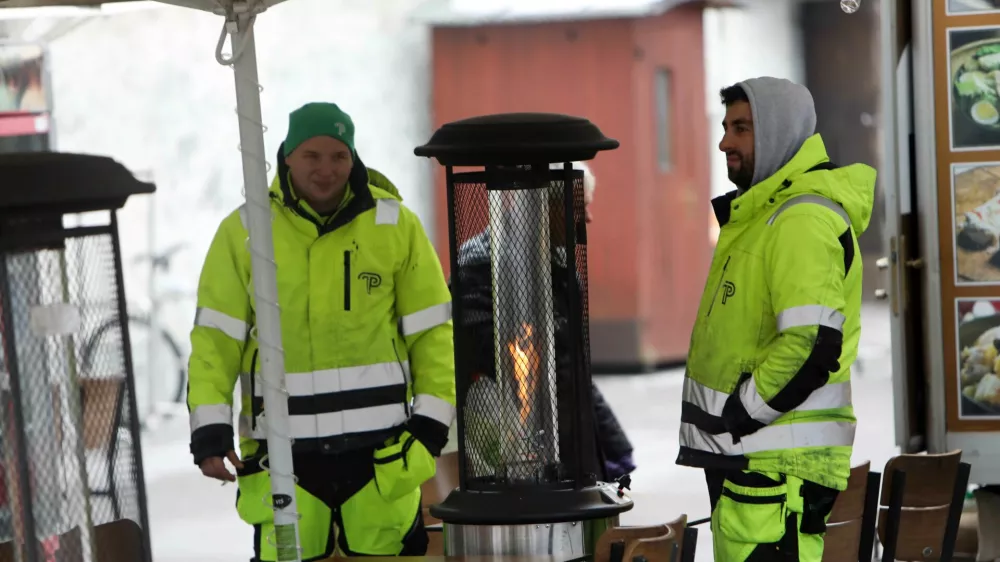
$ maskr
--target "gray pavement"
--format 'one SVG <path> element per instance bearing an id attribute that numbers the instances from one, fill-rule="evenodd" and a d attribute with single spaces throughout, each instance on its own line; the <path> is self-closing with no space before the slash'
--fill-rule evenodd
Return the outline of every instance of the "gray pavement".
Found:
<path id="1" fill-rule="evenodd" d="M 191 463 L 187 450 L 186 421 L 182 418 L 160 428 L 145 440 L 145 464 L 155 562 L 246 562 L 250 557 L 251 530 L 237 518 L 234 508 L 235 485 L 223 486 L 203 478 Z M 701 471 L 675 465 L 680 412 L 682 368 L 645 375 L 601 377 L 598 383 L 635 445 L 638 468 L 633 476 L 634 509 L 623 516 L 622 524 L 646 524 L 669 521 L 686 512 L 690 520 L 708 516 L 708 499 Z M 879 470 L 896 451 L 893 435 L 893 412 L 888 314 L 887 309 L 876 305 L 865 305 L 860 362 L 856 367 L 853 382 L 853 396 L 859 423 L 855 449 L 855 463 L 869 459 Z M 698 562 L 712 560 L 710 533 L 705 528 L 699 535 Z"/>

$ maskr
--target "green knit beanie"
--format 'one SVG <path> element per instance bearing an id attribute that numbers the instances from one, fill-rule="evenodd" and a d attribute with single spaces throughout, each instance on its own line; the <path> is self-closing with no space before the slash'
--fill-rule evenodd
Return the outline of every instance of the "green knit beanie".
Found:
<path id="1" fill-rule="evenodd" d="M 318 136 L 327 136 L 342 141 L 354 154 L 354 137 L 355 127 L 350 116 L 333 103 L 316 102 L 307 104 L 296 110 L 290 114 L 288 131 L 284 144 L 284 153 L 286 157 L 305 141 Z"/>

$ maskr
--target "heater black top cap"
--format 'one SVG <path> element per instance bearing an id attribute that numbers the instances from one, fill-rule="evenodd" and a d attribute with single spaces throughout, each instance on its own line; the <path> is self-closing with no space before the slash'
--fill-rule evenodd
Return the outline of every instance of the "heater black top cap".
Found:
<path id="1" fill-rule="evenodd" d="M 474 117 L 445 124 L 434 133 L 428 143 L 415 149 L 416 156 L 436 158 L 440 164 L 447 166 L 474 166 L 515 165 L 590 160 L 600 151 L 617 149 L 620 142 L 603 135 L 599 128 L 585 118 L 551 113 L 506 113 Z"/>
<path id="2" fill-rule="evenodd" d="M 0 215 L 8 216 L 26 212 L 59 213 L 79 213 L 91 211 L 120 209 L 131 195 L 154 193 L 154 184 L 139 181 L 123 165 L 108 157 L 82 154 L 51 152 L 32 153 L 16 153 L 0 155 L 0 177 L 4 178 L 4 189 L 0 189 Z"/>

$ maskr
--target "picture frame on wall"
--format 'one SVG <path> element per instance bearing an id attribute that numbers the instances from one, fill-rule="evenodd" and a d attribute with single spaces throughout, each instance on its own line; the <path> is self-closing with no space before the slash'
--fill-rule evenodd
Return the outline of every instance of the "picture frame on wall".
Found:
<path id="1" fill-rule="evenodd" d="M 996 13 L 1000 13 L 1000 0 L 947 0 L 946 7 L 946 15 L 952 16 L 955 15 L 976 15 Z"/>
<path id="2" fill-rule="evenodd" d="M 951 165 L 951 184 L 950 195 L 954 226 L 952 238 L 955 279 L 955 286 L 1000 285 L 1000 161 L 993 162 L 955 163 Z"/>
<path id="3" fill-rule="evenodd" d="M 950 141 L 950 148 L 952 152 L 991 150 L 1000 150 L 1000 25 L 988 26 L 948 28 L 947 33 L 947 68 L 949 85 L 948 106 Z"/>
<path id="4" fill-rule="evenodd" d="M 959 420 L 1000 420 L 1000 298 L 957 298 L 956 303 L 956 333 L 958 401 Z"/>

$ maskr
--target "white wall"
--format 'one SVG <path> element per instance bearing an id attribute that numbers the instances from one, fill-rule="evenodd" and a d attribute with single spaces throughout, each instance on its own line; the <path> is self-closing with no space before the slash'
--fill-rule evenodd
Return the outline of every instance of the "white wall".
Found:
<path id="1" fill-rule="evenodd" d="M 151 9 L 96 18 L 50 44 L 57 149 L 110 155 L 135 171 L 149 171 L 160 189 L 155 197 L 158 250 L 183 241 L 191 248 L 179 256 L 171 279 L 163 283 L 194 291 L 200 266 L 219 221 L 242 202 L 242 176 L 232 70 L 217 64 L 214 53 L 223 18 L 198 11 L 161 5 Z M 357 127 L 356 145 L 366 163 L 386 173 L 399 187 L 406 202 L 427 225 L 431 221 L 430 162 L 414 156 L 412 150 L 430 135 L 430 83 L 428 30 L 407 18 L 416 0 L 297 0 L 274 7 L 258 18 L 256 28 L 264 120 L 269 129 L 264 138 L 270 162 L 286 132 L 288 112 L 309 100 L 335 101 L 354 117 Z M 147 197 L 137 197 L 121 213 L 123 248 L 127 268 L 131 257 L 147 251 Z M 147 296 L 144 267 L 135 265 L 125 273 L 129 299 L 143 304 Z M 167 319 L 176 334 L 185 340 L 193 317 L 193 299 L 169 313 Z"/>
<path id="2" fill-rule="evenodd" d="M 721 124 L 726 111 L 719 98 L 719 89 L 747 78 L 765 75 L 784 78 L 799 82 L 804 81 L 804 63 L 796 0 L 753 0 L 747 2 L 748 7 L 737 9 L 706 9 L 704 15 L 704 30 L 706 61 L 708 118 L 709 122 L 713 197 L 734 189 L 727 177 L 725 157 L 717 148 L 722 133 Z"/>

